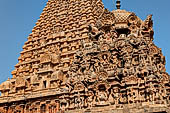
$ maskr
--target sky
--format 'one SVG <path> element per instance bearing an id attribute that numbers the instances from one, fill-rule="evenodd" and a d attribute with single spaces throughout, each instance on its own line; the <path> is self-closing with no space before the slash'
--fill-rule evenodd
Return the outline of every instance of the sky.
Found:
<path id="1" fill-rule="evenodd" d="M 11 72 L 13 69 L 14 71 L 14 67 L 18 62 L 18 60 L 17 60 L 20 55 L 20 53 L 24 44 L 27 39 L 28 36 L 31 32 L 42 11 L 46 4 L 47 0 L 0 0 L 0 53 L 0 83 L 12 77 Z M 121 0 L 121 5 L 122 5 L 121 9 L 124 9 L 128 11 L 135 12 L 137 16 L 144 20 L 149 14 L 153 14 L 154 28 L 155 33 L 154 36 L 154 43 L 160 48 L 162 48 L 163 55 L 166 57 L 166 68 L 168 73 L 170 74 L 170 27 L 170 12 L 169 14 L 170 8 L 170 0 Z M 111 11 L 116 8 L 115 7 L 115 0 L 103 0 L 105 7 Z"/>

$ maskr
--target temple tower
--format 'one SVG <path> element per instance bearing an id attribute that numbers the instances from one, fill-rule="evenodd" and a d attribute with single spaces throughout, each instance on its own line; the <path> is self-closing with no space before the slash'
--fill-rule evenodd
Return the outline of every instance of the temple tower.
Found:
<path id="1" fill-rule="evenodd" d="M 146 19 L 143 21 L 132 12 L 121 10 L 121 5 L 119 0 L 117 0 L 116 10 L 110 11 L 104 8 L 102 0 L 49 0 L 40 17 L 24 45 L 20 56 L 18 59 L 18 64 L 15 65 L 15 69 L 12 73 L 13 77 L 0 85 L 1 96 L 0 97 L 0 113 L 60 113 L 64 112 L 69 113 L 91 113 L 89 112 L 96 113 L 100 112 L 105 113 L 130 113 L 134 112 L 149 113 L 170 113 L 170 87 L 169 76 L 165 69 L 165 58 L 162 54 L 162 50 L 153 43 L 153 34 L 154 36 L 152 15 L 148 15 Z"/>

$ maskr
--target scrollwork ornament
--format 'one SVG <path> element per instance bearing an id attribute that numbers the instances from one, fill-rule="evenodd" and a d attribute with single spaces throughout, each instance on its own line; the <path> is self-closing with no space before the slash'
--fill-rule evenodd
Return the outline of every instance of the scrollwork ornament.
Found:
<path id="1" fill-rule="evenodd" d="M 158 48 L 155 46 L 151 46 L 149 49 L 149 54 L 151 55 L 158 54 Z"/>
<path id="2" fill-rule="evenodd" d="M 105 72 L 98 72 L 97 75 L 97 79 L 100 81 L 104 81 L 108 78 L 108 74 Z"/>
<path id="3" fill-rule="evenodd" d="M 128 18 L 128 22 L 133 25 L 136 25 L 137 23 L 138 18 L 137 17 L 133 12 Z"/>

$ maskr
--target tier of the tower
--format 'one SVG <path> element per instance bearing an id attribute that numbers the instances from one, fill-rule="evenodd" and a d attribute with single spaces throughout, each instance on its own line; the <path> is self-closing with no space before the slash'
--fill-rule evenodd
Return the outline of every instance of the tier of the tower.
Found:
<path id="1" fill-rule="evenodd" d="M 19 62 L 15 67 L 17 68 L 11 73 L 15 76 L 20 76 L 20 74 L 19 73 L 33 69 L 32 67 L 38 63 L 39 63 L 42 54 L 46 53 L 53 54 L 53 53 L 58 55 L 61 57 L 60 61 L 60 66 L 57 66 L 63 68 L 63 64 L 67 68 L 70 63 L 72 58 L 76 50 L 81 47 L 81 40 L 85 40 L 88 36 L 87 31 L 88 24 L 94 24 L 97 19 L 97 18 L 102 12 L 104 7 L 101 2 L 96 0 L 96 1 L 87 0 L 65 1 L 51 0 L 47 2 L 47 6 L 44 9 L 39 19 L 28 38 L 28 41 L 24 43 L 23 50 L 19 58 Z"/>
<path id="2" fill-rule="evenodd" d="M 18 59 L 18 64 L 16 64 L 15 69 L 12 73 L 13 77 L 10 81 L 11 83 L 10 90 L 5 91 L 2 87 L 2 95 L 10 95 L 21 94 L 28 91 L 33 90 L 40 90 L 45 87 L 53 87 L 47 81 L 46 85 L 44 82 L 54 73 L 61 72 L 65 75 L 69 68 L 68 68 L 72 61 L 77 49 L 81 49 L 82 41 L 88 41 L 88 24 L 94 25 L 97 19 L 101 14 L 104 10 L 104 6 L 101 0 L 59 0 L 49 0 L 36 24 L 24 45 L 20 56 Z"/>

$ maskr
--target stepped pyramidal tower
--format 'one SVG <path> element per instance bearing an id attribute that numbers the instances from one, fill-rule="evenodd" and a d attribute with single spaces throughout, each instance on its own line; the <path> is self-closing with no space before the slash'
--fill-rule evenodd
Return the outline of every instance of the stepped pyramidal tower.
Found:
<path id="1" fill-rule="evenodd" d="M 125 11 L 120 9 L 120 0 L 117 1 L 117 9 L 112 11 L 105 10 L 102 0 L 49 0 L 40 17 L 24 45 L 20 56 L 18 59 L 19 63 L 15 65 L 15 69 L 12 73 L 13 77 L 0 85 L 1 96 L 0 97 L 0 113 L 84 113 L 166 113 L 170 113 L 170 78 L 165 69 L 165 58 L 162 54 L 162 50 L 153 43 L 153 34 L 154 36 L 152 16 L 151 14 L 143 21 L 132 12 Z"/>

